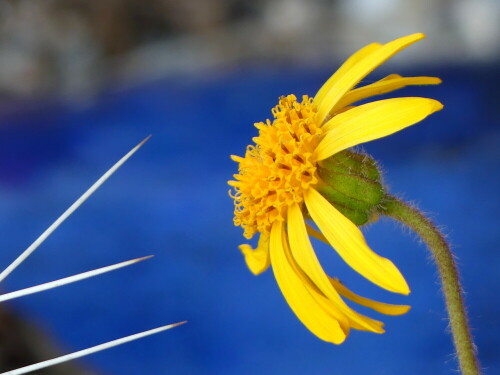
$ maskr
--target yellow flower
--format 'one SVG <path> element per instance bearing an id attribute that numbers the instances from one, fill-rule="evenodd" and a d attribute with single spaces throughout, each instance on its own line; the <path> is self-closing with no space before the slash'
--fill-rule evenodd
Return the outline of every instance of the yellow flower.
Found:
<path id="1" fill-rule="evenodd" d="M 244 157 L 231 156 L 239 165 L 239 172 L 229 184 L 234 188 L 234 193 L 229 192 L 235 203 L 234 223 L 244 229 L 244 236 L 250 240 L 256 232 L 260 235 L 257 248 L 253 249 L 248 245 L 239 246 L 249 268 L 255 275 L 263 272 L 271 265 L 282 293 L 293 311 L 306 327 L 319 338 L 338 345 L 345 340 L 351 328 L 379 333 L 383 333 L 383 323 L 355 312 L 344 302 L 343 297 L 384 314 L 393 315 L 405 314 L 410 306 L 389 305 L 363 298 L 350 291 L 337 279 L 329 277 L 320 265 L 310 241 L 310 235 L 330 244 L 350 267 L 378 286 L 395 293 L 408 294 L 410 290 L 403 276 L 391 261 L 378 255 L 367 246 L 361 230 L 317 190 L 322 183 L 318 171 L 326 159 L 353 146 L 386 136 L 418 122 L 443 107 L 441 103 L 427 98 L 408 97 L 380 100 L 357 106 L 352 104 L 369 97 L 389 92 L 410 85 L 440 84 L 438 77 L 405 77 L 391 75 L 374 83 L 358 88 L 353 88 L 374 69 L 402 49 L 423 38 L 424 34 L 413 34 L 383 45 L 375 43 L 364 47 L 349 58 L 318 91 L 313 99 L 304 95 L 300 103 L 294 95 L 282 96 L 272 112 L 274 120 L 255 124 L 260 134 L 253 139 L 255 145 L 248 146 Z M 320 232 L 313 229 L 312 221 Z"/>

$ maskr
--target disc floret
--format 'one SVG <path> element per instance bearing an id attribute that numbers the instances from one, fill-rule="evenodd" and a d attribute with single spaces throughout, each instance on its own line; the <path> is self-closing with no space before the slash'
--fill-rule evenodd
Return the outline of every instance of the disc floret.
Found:
<path id="1" fill-rule="evenodd" d="M 249 239 L 257 232 L 264 233 L 269 233 L 272 224 L 276 221 L 285 221 L 287 210 L 293 203 L 302 203 L 304 199 L 304 193 L 312 186 L 318 184 L 317 165 L 313 157 L 313 153 L 321 138 L 322 131 L 316 119 L 317 109 L 311 98 L 305 95 L 300 103 L 294 94 L 279 98 L 279 104 L 272 110 L 274 121 L 261 122 L 254 124 L 259 131 L 259 135 L 253 138 L 255 145 L 248 146 L 244 157 L 232 156 L 233 160 L 239 163 L 239 173 L 234 176 L 235 180 L 228 182 L 236 191 L 231 195 L 235 202 L 234 224 L 243 228 L 245 237 Z"/>

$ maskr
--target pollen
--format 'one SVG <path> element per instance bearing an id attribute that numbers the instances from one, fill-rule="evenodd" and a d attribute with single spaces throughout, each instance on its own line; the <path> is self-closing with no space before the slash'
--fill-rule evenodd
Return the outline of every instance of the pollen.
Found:
<path id="1" fill-rule="evenodd" d="M 234 191 L 229 193 L 235 204 L 234 219 L 234 224 L 243 228 L 245 237 L 249 239 L 257 232 L 264 233 L 269 233 L 272 225 L 275 221 L 285 221 L 288 207 L 295 203 L 302 205 L 305 191 L 318 183 L 317 166 L 313 156 L 316 147 L 321 139 L 322 130 L 317 122 L 317 107 L 309 96 L 303 96 L 302 102 L 298 102 L 295 94 L 279 98 L 279 103 L 272 111 L 274 119 L 254 124 L 259 131 L 259 135 L 253 138 L 255 145 L 248 146 L 244 157 L 232 156 L 233 160 L 239 163 L 238 174 L 234 175 L 235 180 L 229 181 L 229 185 L 233 187 Z"/>

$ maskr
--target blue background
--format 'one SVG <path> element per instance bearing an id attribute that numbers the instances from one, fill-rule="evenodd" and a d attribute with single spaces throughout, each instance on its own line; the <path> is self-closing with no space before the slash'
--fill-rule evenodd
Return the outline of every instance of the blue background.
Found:
<path id="1" fill-rule="evenodd" d="M 375 316 L 387 323 L 384 336 L 354 331 L 341 347 L 321 342 L 304 328 L 287 306 L 270 270 L 257 278 L 249 273 L 236 246 L 244 242 L 241 229 L 232 226 L 233 208 L 226 183 L 237 169 L 229 154 L 242 154 L 257 130 L 251 125 L 268 117 L 280 94 L 314 94 L 333 68 L 304 69 L 276 65 L 272 67 L 242 67 L 225 72 L 173 77 L 132 87 L 110 87 L 86 105 L 51 98 L 35 101 L 3 102 L 0 106 L 0 233 L 2 240 L 0 264 L 6 266 L 115 161 L 150 133 L 154 137 L 17 270 L 4 282 L 3 289 L 9 291 L 144 255 L 155 254 L 155 258 L 126 269 L 9 303 L 12 308 L 52 333 L 65 351 L 72 351 L 168 323 L 189 320 L 185 326 L 84 359 L 84 366 L 109 374 L 377 374 L 453 374 L 457 369 L 436 270 L 423 244 L 386 218 L 364 229 L 370 247 L 397 263 L 413 290 L 408 298 L 379 290 L 346 267 L 333 251 L 317 245 L 318 254 L 328 271 L 363 295 L 394 303 L 411 304 L 412 310 L 402 317 Z M 390 96 L 427 96 L 443 101 L 446 108 L 418 125 L 362 147 L 383 165 L 385 180 L 392 192 L 420 205 L 446 232 L 457 256 L 465 288 L 470 319 L 485 374 L 500 373 L 500 304 L 498 300 L 499 239 L 499 95 L 500 71 L 495 66 L 453 67 L 420 66 L 397 73 L 440 76 L 445 83 L 437 87 L 415 87 L 402 90 Z M 366 84 L 395 71 L 380 69 L 365 80 Z"/>

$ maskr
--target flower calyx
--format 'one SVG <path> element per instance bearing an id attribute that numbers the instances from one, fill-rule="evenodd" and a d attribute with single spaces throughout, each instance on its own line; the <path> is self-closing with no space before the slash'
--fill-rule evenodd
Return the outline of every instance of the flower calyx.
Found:
<path id="1" fill-rule="evenodd" d="M 376 216 L 376 210 L 385 195 L 385 190 L 381 179 L 381 175 L 378 165 L 369 155 L 346 150 L 336 154 L 324 160 L 319 163 L 318 174 L 321 181 L 316 188 L 332 205 L 355 224 L 359 226 L 366 224 Z"/>

